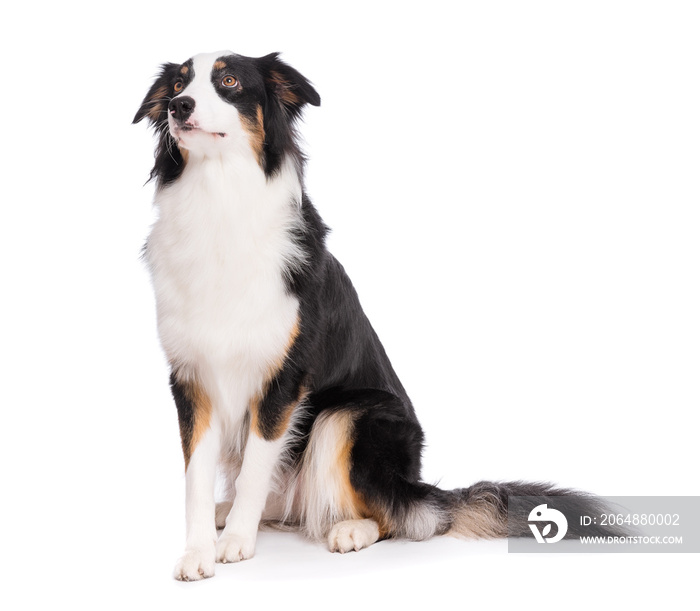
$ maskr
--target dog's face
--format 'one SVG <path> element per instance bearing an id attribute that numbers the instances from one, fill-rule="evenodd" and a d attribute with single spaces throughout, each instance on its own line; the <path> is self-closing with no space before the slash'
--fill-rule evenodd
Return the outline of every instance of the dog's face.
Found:
<path id="1" fill-rule="evenodd" d="M 179 175 L 189 154 L 204 156 L 235 154 L 253 155 L 268 176 L 277 170 L 285 154 L 298 152 L 294 138 L 293 124 L 305 104 L 320 105 L 320 98 L 309 82 L 298 72 L 284 63 L 274 54 L 259 58 L 250 58 L 227 52 L 199 54 L 182 64 L 164 64 L 159 75 L 134 118 L 135 123 L 147 117 L 159 132 L 160 140 L 153 175 L 165 184 Z"/>
<path id="2" fill-rule="evenodd" d="M 254 133 L 255 120 L 249 116 L 250 99 L 260 99 L 260 83 L 254 72 L 250 79 L 241 75 L 242 67 L 229 55 L 225 60 L 221 54 L 199 54 L 178 68 L 172 88 L 174 95 L 168 103 L 168 126 L 171 134 L 181 148 L 206 153 L 228 147 L 240 142 L 247 134 L 257 138 L 261 135 Z M 239 78 L 247 80 L 247 88 L 243 89 Z"/>

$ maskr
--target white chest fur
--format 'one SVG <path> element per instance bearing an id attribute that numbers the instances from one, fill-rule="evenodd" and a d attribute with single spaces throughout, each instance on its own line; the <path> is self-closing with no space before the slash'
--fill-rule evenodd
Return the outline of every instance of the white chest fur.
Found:
<path id="1" fill-rule="evenodd" d="M 147 242 L 147 254 L 156 295 L 159 335 L 168 360 L 182 372 L 196 374 L 208 388 L 215 403 L 235 401 L 242 410 L 251 396 L 260 390 L 271 367 L 283 357 L 298 316 L 298 300 L 285 289 L 284 270 L 301 263 L 301 255 L 290 237 L 290 230 L 300 219 L 301 188 L 295 171 L 288 163 L 275 178 L 267 180 L 255 162 L 217 158 L 190 159 L 180 178 L 159 192 L 155 200 L 160 213 Z"/>

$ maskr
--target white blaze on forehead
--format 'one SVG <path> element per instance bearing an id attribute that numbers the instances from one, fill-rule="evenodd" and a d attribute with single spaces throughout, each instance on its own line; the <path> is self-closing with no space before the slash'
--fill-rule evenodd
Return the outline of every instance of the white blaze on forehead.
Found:
<path id="1" fill-rule="evenodd" d="M 233 55 L 231 51 L 224 50 L 216 52 L 199 54 L 192 57 L 193 66 L 195 74 L 195 79 L 199 76 L 206 76 L 207 80 L 209 79 L 215 62 L 222 57 Z"/>
<path id="2" fill-rule="evenodd" d="M 188 85 L 182 95 L 188 95 L 195 98 L 195 94 L 203 95 L 207 92 L 215 93 L 212 84 L 211 79 L 214 63 L 221 57 L 234 54 L 229 51 L 218 51 L 218 52 L 198 54 L 192 57 L 192 65 L 194 74 L 194 78 Z"/>

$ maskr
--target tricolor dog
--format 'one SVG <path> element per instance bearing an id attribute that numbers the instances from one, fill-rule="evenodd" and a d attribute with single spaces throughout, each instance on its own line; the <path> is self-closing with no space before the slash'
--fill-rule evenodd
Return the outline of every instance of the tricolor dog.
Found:
<path id="1" fill-rule="evenodd" d="M 237 562 L 253 557 L 260 520 L 292 525 L 337 552 L 357 551 L 385 538 L 401 537 L 416 540 L 444 534 L 466 537 L 504 537 L 507 533 L 507 500 L 509 495 L 567 494 L 543 484 L 481 482 L 468 488 L 446 491 L 420 481 L 423 434 L 412 405 L 361 305 L 349 277 L 324 244 L 327 228 L 304 191 L 304 161 L 294 127 L 306 105 L 319 106 L 321 98 L 309 81 L 274 54 L 256 58 L 220 52 L 197 55 L 182 64 L 165 63 L 133 120 L 148 119 L 156 130 L 157 146 L 151 177 L 156 180 L 155 204 L 159 214 L 144 249 L 156 296 L 158 332 L 171 369 L 170 385 L 177 409 L 186 473 L 186 546 L 173 575 L 179 580 L 197 580 L 214 575 L 215 563 Z M 227 498 L 217 504 L 214 491 L 218 472 L 226 479 Z M 521 531 L 529 534 L 525 514 Z"/>

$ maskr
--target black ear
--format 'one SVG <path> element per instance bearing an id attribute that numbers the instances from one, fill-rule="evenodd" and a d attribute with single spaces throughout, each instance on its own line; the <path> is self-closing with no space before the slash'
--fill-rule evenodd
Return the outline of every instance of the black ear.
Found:
<path id="1" fill-rule="evenodd" d="M 162 64 L 161 71 L 144 99 L 141 106 L 133 119 L 133 123 L 138 123 L 146 117 L 155 128 L 157 139 L 155 155 L 155 163 L 150 175 L 150 180 L 156 178 L 160 187 L 176 179 L 182 172 L 185 162 L 181 152 L 167 128 L 168 114 L 168 105 L 173 93 L 171 88 L 178 77 L 180 66 L 174 63 Z"/>
<path id="2" fill-rule="evenodd" d="M 161 70 L 155 81 L 144 99 L 141 106 L 135 116 L 132 123 L 138 123 L 147 116 L 152 125 L 167 118 L 167 109 L 170 98 L 170 88 L 171 82 L 176 74 L 179 66 L 173 63 L 166 63 L 161 66 Z"/>
<path id="3" fill-rule="evenodd" d="M 310 104 L 314 106 L 320 106 L 320 96 L 308 80 L 299 72 L 279 59 L 279 53 L 273 53 L 259 59 L 265 78 L 267 90 L 273 97 L 277 98 L 284 108 L 292 111 L 294 115 L 298 115 L 305 104 Z"/>

